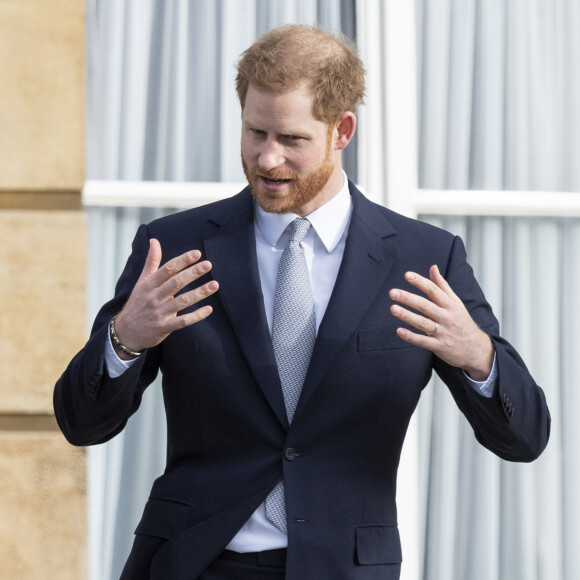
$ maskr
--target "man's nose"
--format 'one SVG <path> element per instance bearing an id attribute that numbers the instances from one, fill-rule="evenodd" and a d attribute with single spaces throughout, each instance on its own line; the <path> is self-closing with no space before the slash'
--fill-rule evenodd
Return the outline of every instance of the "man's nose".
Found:
<path id="1" fill-rule="evenodd" d="M 274 140 L 270 139 L 264 142 L 258 158 L 258 164 L 260 168 L 265 171 L 269 171 L 278 167 L 284 163 L 285 159 L 283 153 L 283 147 Z"/>

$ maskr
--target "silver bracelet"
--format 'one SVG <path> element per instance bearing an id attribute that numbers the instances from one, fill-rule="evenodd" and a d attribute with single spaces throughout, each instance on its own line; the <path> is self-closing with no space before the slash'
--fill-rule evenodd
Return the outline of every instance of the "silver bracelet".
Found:
<path id="1" fill-rule="evenodd" d="M 128 348 L 123 344 L 121 342 L 118 337 L 116 333 L 115 326 L 114 324 L 117 317 L 117 315 L 111 319 L 109 327 L 111 339 L 115 347 L 119 349 L 126 354 L 133 357 L 139 357 L 144 351 L 139 352 L 133 351 Z"/>

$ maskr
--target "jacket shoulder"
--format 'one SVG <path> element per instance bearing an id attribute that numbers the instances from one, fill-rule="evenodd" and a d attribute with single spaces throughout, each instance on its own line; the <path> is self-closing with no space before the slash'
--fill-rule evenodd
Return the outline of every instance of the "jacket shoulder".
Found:
<path id="1" fill-rule="evenodd" d="M 248 186 L 240 192 L 234 196 L 158 218 L 147 224 L 150 234 L 154 236 L 158 233 L 169 232 L 176 232 L 201 226 L 206 223 L 213 223 L 218 226 L 225 222 L 244 219 L 253 214 L 253 198 Z"/>
<path id="2" fill-rule="evenodd" d="M 423 242 L 433 245 L 441 245 L 446 246 L 451 245 L 457 236 L 440 227 L 412 218 L 403 215 L 368 199 L 354 186 L 350 184 L 354 207 L 357 214 L 366 224 L 385 238 L 385 234 L 396 234 L 400 241 L 408 240 L 415 246 L 420 246 Z"/>

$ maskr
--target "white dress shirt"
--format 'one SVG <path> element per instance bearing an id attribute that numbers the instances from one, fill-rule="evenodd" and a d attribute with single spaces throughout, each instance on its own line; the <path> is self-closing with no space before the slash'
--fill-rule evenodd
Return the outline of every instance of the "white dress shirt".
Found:
<path id="1" fill-rule="evenodd" d="M 317 330 L 325 313 L 338 273 L 343 256 L 352 209 L 352 204 L 346 176 L 343 171 L 344 178 L 343 186 L 339 193 L 325 204 L 307 216 L 312 225 L 302 244 L 311 279 L 315 308 Z M 255 234 L 258 265 L 266 315 L 270 333 L 272 329 L 273 308 L 278 266 L 290 233 L 289 224 L 298 216 L 292 213 L 282 214 L 267 213 L 256 205 L 255 212 Z M 252 552 L 287 547 L 287 536 L 266 518 L 263 502 L 228 545 L 227 549 L 239 552 Z M 124 361 L 117 356 L 109 339 L 105 355 L 108 372 L 111 377 L 119 376 L 136 360 Z M 493 370 L 486 382 L 476 382 L 466 376 L 473 388 L 489 398 L 492 394 L 497 373 L 494 360 Z"/>

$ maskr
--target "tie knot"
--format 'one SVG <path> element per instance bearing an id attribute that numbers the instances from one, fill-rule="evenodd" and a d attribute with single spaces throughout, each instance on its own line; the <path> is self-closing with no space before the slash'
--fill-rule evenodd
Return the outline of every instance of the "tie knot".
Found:
<path id="1" fill-rule="evenodd" d="M 291 224 L 292 232 L 291 236 L 290 243 L 300 243 L 304 238 L 308 232 L 312 224 L 305 218 L 296 218 Z"/>

